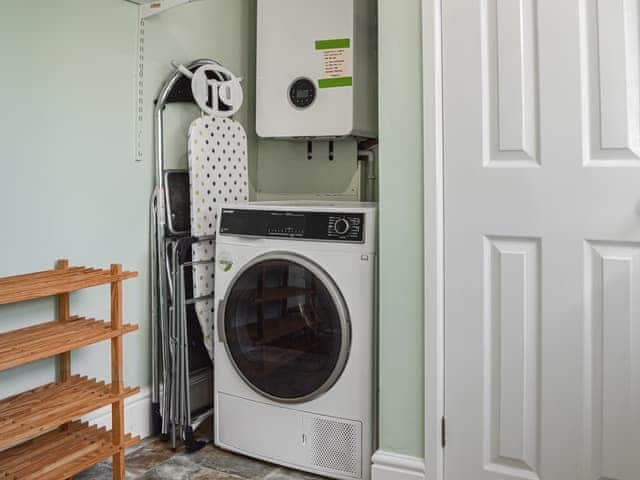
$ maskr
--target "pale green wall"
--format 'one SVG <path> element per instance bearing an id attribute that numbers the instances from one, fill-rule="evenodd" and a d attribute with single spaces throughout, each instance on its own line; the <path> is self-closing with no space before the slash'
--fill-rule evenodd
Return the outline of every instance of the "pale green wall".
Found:
<path id="1" fill-rule="evenodd" d="M 380 286 L 380 449 L 421 457 L 424 455 L 423 429 L 424 422 L 423 339 L 423 233 L 422 99 L 421 14 L 420 0 L 379 0 L 380 68 Z"/>
<path id="2" fill-rule="evenodd" d="M 148 201 L 152 186 L 153 168 L 152 114 L 154 97 L 171 69 L 170 60 L 184 62 L 203 57 L 217 59 L 244 79 L 246 102 L 236 117 L 246 128 L 249 141 L 251 183 L 254 190 L 260 181 L 263 192 L 309 191 L 342 192 L 355 172 L 355 147 L 351 141 L 337 144 L 335 162 L 329 162 L 318 144 L 314 162 L 307 162 L 305 145 L 261 140 L 260 174 L 258 170 L 258 147 L 255 133 L 255 0 L 204 0 L 181 6 L 145 20 L 144 59 L 144 161 L 134 162 L 136 55 L 138 7 L 123 0 L 8 0 L 0 8 L 0 54 L 5 66 L 0 77 L 0 161 L 0 211 L 5 226 L 0 237 L 0 276 L 52 267 L 56 258 L 69 257 L 72 263 L 105 266 L 114 260 L 142 273 L 125 287 L 125 319 L 140 324 L 140 332 L 125 337 L 126 379 L 130 384 L 149 384 Z M 165 114 L 167 166 L 186 167 L 186 129 L 198 113 L 195 107 L 171 105 Z M 52 318 L 54 302 L 49 299 L 0 308 L 0 332 Z M 0 397 L 53 379 L 53 361 L 45 361 L 0 374 Z M 73 353 L 73 365 L 76 372 L 109 379 L 107 344 Z M 101 288 L 72 295 L 72 313 L 108 318 L 107 289 Z"/>
<path id="3" fill-rule="evenodd" d="M 255 0 L 206 0 L 187 5 L 147 20 L 145 27 L 145 82 L 146 88 L 145 161 L 134 162 L 134 133 L 137 6 L 123 0 L 4 0 L 0 9 L 0 58 L 4 61 L 0 81 L 0 221 L 0 276 L 49 268 L 57 258 L 68 257 L 73 264 L 106 266 L 114 260 L 141 272 L 140 278 L 126 283 L 124 298 L 125 320 L 141 325 L 140 331 L 125 338 L 125 380 L 130 384 L 149 385 L 148 203 L 152 185 L 151 138 L 151 105 L 162 80 L 170 71 L 169 60 L 185 61 L 202 56 L 218 58 L 247 79 L 248 101 L 238 117 L 247 127 L 252 147 L 255 143 L 252 106 L 254 51 Z M 53 379 L 53 361 L 47 360 L 0 374 L 0 398 Z M 54 302 L 49 299 L 0 308 L 0 332 L 52 318 Z M 73 353 L 73 371 L 105 379 L 110 377 L 108 345 L 102 344 Z M 171 106 L 167 115 L 168 157 L 179 157 L 186 148 L 186 124 L 198 113 Z M 72 294 L 72 313 L 108 318 L 108 288 L 100 288 Z"/>
<path id="4" fill-rule="evenodd" d="M 172 60 L 184 63 L 200 58 L 216 59 L 244 80 L 245 102 L 235 117 L 245 127 L 248 137 L 248 146 L 251 179 L 254 183 L 256 176 L 257 139 L 255 133 L 255 25 L 256 5 L 255 0 L 205 0 L 191 3 L 169 10 L 145 20 L 144 56 L 145 120 L 145 139 L 144 146 L 145 164 L 153 161 L 153 103 L 163 82 L 174 69 L 170 64 Z M 166 140 L 165 144 L 166 166 L 186 168 L 187 132 L 189 124 L 200 114 L 195 105 L 174 104 L 167 107 L 165 114 L 165 126 Z"/>
<path id="5" fill-rule="evenodd" d="M 200 56 L 215 57 L 244 77 L 249 98 L 239 117 L 250 135 L 252 185 L 266 192 L 311 190 L 340 192 L 348 183 L 355 168 L 352 158 L 353 146 L 339 146 L 338 159 L 332 164 L 320 156 L 308 164 L 302 146 L 254 139 L 253 91 L 255 43 L 255 0 L 205 0 L 175 9 L 146 21 L 145 68 L 145 161 L 134 163 L 135 54 L 137 7 L 122 0 L 10 0 L 0 6 L 0 55 L 4 66 L 0 81 L 0 217 L 2 221 L 0 276 L 52 266 L 54 259 L 67 256 L 76 264 L 106 265 L 115 260 L 141 272 L 141 277 L 128 283 L 125 290 L 126 320 L 140 323 L 142 329 L 125 340 L 127 382 L 145 385 L 149 383 L 147 239 L 148 219 L 147 209 L 152 177 L 150 109 L 161 80 L 170 72 L 169 60 L 187 61 Z M 422 258 L 422 193 L 420 0 L 387 0 L 379 0 L 381 101 L 380 108 L 381 287 L 380 310 L 381 323 L 380 448 L 421 457 L 423 455 Z M 53 378 L 50 360 L 0 374 L 0 397 Z M 0 309 L 0 331 L 51 318 L 53 301 L 45 300 Z M 195 112 L 171 109 L 167 115 L 168 157 L 180 163 L 185 143 L 184 128 Z M 99 345 L 74 354 L 74 371 L 104 378 L 109 377 L 107 345 Z M 72 311 L 105 318 L 108 311 L 106 289 L 73 294 Z"/>
<path id="6" fill-rule="evenodd" d="M 313 159 L 307 160 L 307 142 L 295 142 L 259 139 L 258 144 L 258 156 L 256 178 L 259 194 L 281 193 L 300 194 L 310 193 L 339 194 L 350 192 L 351 183 L 357 170 L 357 142 L 353 140 L 344 140 L 335 142 L 335 157 L 333 161 L 329 160 L 329 148 L 327 142 L 313 142 Z"/>
<path id="7" fill-rule="evenodd" d="M 124 292 L 124 309 L 127 322 L 140 322 L 141 330 L 125 338 L 126 382 L 148 384 L 148 345 L 143 339 L 148 335 L 146 218 L 150 177 L 145 166 L 132 161 L 133 147 L 134 53 L 136 21 L 136 6 L 125 2 L 96 0 L 21 0 L 3 2 L 0 11 L 0 56 L 3 64 L 0 82 L 0 207 L 2 223 L 0 239 L 0 276 L 53 267 L 56 258 L 67 257 L 74 264 L 107 266 L 111 262 L 122 262 L 126 267 L 142 271 L 139 279 L 127 282 Z M 53 300 L 47 299 L 0 308 L 0 329 L 4 330 L 47 319 L 53 319 Z M 53 378 L 52 360 L 44 361 L 0 374 L 0 397 Z M 102 344 L 75 353 L 72 358 L 75 372 L 108 379 L 110 370 L 108 345 Z M 108 318 L 109 294 L 106 286 L 72 295 L 72 313 Z"/>

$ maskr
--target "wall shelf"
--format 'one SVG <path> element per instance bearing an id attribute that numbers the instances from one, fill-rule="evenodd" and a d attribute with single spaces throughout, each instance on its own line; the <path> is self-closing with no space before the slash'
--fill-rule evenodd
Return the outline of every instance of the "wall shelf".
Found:
<path id="1" fill-rule="evenodd" d="M 172 8 L 196 1 L 197 0 L 126 0 L 132 3 L 139 5 L 140 13 L 141 18 L 147 18 Z"/>
<path id="2" fill-rule="evenodd" d="M 57 320 L 0 334 L 0 371 L 56 355 L 58 359 L 59 381 L 0 400 L 0 480 L 35 479 L 43 480 L 68 478 L 111 456 L 113 457 L 113 480 L 125 480 L 124 449 L 140 440 L 124 433 L 124 399 L 139 392 L 139 388 L 125 388 L 123 384 L 123 356 L 122 335 L 137 330 L 136 325 L 122 325 L 122 281 L 137 276 L 137 272 L 123 272 L 120 265 L 114 265 L 108 270 L 68 266 L 68 261 L 62 259 L 54 270 L 0 278 L 0 305 L 25 301 L 55 295 L 57 299 Z M 71 350 L 105 340 L 111 341 L 111 385 L 76 375 L 71 375 Z M 107 322 L 70 315 L 70 293 L 81 289 L 110 284 L 111 320 Z M 112 407 L 112 432 L 73 421 L 91 412 L 109 405 Z"/>

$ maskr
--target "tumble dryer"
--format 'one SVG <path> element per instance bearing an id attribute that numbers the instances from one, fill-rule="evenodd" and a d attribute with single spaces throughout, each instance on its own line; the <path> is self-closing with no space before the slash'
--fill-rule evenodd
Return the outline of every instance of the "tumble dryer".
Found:
<path id="1" fill-rule="evenodd" d="M 216 292 L 215 395 L 216 408 L 215 441 L 222 448 L 275 463 L 339 479 L 368 479 L 375 438 L 375 369 L 376 209 L 372 204 L 311 202 L 303 203 L 276 202 L 223 206 L 220 211 L 217 242 Z"/>

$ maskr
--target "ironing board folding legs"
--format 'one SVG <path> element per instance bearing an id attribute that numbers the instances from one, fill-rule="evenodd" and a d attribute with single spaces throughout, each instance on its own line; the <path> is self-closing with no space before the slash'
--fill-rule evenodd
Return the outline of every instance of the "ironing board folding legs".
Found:
<path id="1" fill-rule="evenodd" d="M 186 308 L 199 300 L 191 298 L 188 304 L 184 296 L 188 290 L 178 254 L 182 244 L 191 246 L 196 241 L 189 236 L 190 232 L 175 232 L 176 224 L 170 216 L 171 212 L 169 171 L 165 167 L 164 140 L 164 112 L 167 104 L 179 102 L 190 103 L 194 102 L 189 88 L 185 88 L 186 78 L 177 68 L 164 83 L 157 98 L 154 113 L 154 144 L 155 186 L 149 205 L 150 223 L 151 319 L 152 388 L 152 409 L 154 433 L 160 433 L 165 440 L 173 437 L 175 446 L 178 436 L 189 437 L 189 428 L 196 423 L 192 420 L 190 384 L 189 357 L 189 335 Z M 204 65 L 220 65 L 215 60 L 199 59 L 185 66 L 191 72 Z M 171 173 L 181 174 L 171 169 Z"/>
<path id="2" fill-rule="evenodd" d="M 201 301 L 211 299 L 212 295 L 188 299 L 185 270 L 190 269 L 197 265 L 212 265 L 214 261 L 184 261 L 180 260 L 191 250 L 192 245 L 211 241 L 210 237 L 199 240 L 188 237 L 184 237 L 171 243 L 171 277 L 172 306 L 169 329 L 170 334 L 169 343 L 170 347 L 172 379 L 170 381 L 171 389 L 169 411 L 169 416 L 171 424 L 171 437 L 172 447 L 176 449 L 178 436 L 189 450 L 197 450 L 205 444 L 196 440 L 194 434 L 195 429 L 207 419 L 213 419 L 213 407 L 209 408 L 203 413 L 192 404 L 191 392 L 193 388 L 192 379 L 192 371 L 190 363 L 187 307 Z M 212 406 L 213 400 L 212 367 L 208 369 L 209 384 L 205 387 L 208 393 L 207 405 Z"/>

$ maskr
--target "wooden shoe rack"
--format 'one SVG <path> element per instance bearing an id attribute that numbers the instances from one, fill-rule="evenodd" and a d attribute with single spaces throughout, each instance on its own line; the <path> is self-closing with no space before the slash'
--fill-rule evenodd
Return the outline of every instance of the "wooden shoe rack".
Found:
<path id="1" fill-rule="evenodd" d="M 60 260 L 54 270 L 0 278 L 0 305 L 36 299 L 49 296 L 57 296 L 57 317 L 55 321 L 0 334 L 0 371 L 52 356 L 58 356 L 58 381 L 8 398 L 0 399 L 0 480 L 53 480 L 66 479 L 108 458 L 113 456 L 113 479 L 121 480 L 125 479 L 124 450 L 140 440 L 124 433 L 124 399 L 139 392 L 139 388 L 125 388 L 123 382 L 123 354 L 122 335 L 137 330 L 135 325 L 122 325 L 122 281 L 138 276 L 136 272 L 123 272 L 120 265 L 114 265 L 108 270 L 69 266 L 67 260 Z M 92 379 L 71 374 L 70 351 L 105 340 L 111 340 L 111 386 Z M 111 323 L 70 315 L 69 293 L 79 290 L 107 284 L 111 287 Z M 107 405 L 112 405 L 112 431 L 91 426 L 77 419 Z"/>

